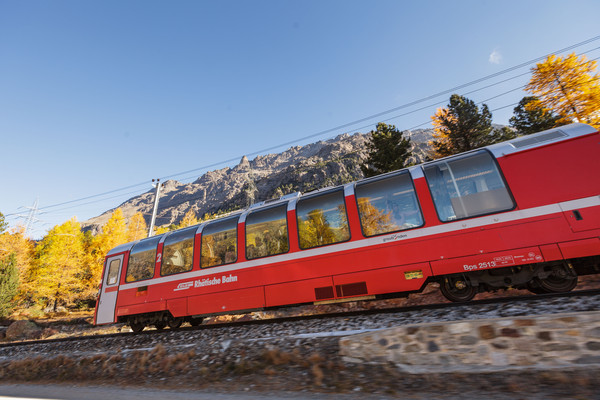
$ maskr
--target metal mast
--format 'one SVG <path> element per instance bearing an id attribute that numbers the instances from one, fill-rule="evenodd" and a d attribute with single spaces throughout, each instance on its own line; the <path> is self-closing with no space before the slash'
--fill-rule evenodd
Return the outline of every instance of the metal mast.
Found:
<path id="1" fill-rule="evenodd" d="M 152 183 L 156 181 L 156 184 L 152 184 L 156 189 L 154 201 L 153 210 L 151 221 L 148 233 L 148 237 L 151 237 L 153 234 L 157 212 L 158 203 L 159 201 L 160 189 L 161 185 L 159 181 L 161 180 L 159 179 L 152 179 Z"/>

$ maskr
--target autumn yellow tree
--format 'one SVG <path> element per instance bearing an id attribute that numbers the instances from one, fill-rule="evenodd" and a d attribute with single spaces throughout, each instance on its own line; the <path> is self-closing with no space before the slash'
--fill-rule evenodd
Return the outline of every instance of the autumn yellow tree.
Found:
<path id="1" fill-rule="evenodd" d="M 142 212 L 138 212 L 129 219 L 127 226 L 127 242 L 132 242 L 147 237 L 148 229 L 143 216 Z"/>
<path id="2" fill-rule="evenodd" d="M 183 218 L 177 226 L 178 229 L 187 227 L 195 225 L 199 223 L 199 219 L 196 216 L 196 214 L 193 209 L 190 209 L 184 216 Z"/>
<path id="3" fill-rule="evenodd" d="M 589 61 L 585 55 L 578 57 L 573 53 L 565 57 L 559 57 L 555 55 L 548 56 L 546 60 L 532 68 L 532 77 L 526 88 L 528 92 L 537 97 L 542 106 L 547 110 L 554 112 L 560 116 L 559 123 L 583 122 L 600 129 L 600 75 L 594 73 L 597 65 L 596 61 Z"/>
<path id="4" fill-rule="evenodd" d="M 87 239 L 86 256 L 86 270 L 84 276 L 86 297 L 93 296 L 96 292 L 100 281 L 106 255 L 113 248 L 121 244 L 128 242 L 128 232 L 122 211 L 119 207 L 112 214 L 107 223 L 102 226 L 102 232 L 95 236 Z"/>
<path id="5" fill-rule="evenodd" d="M 391 211 L 387 212 L 387 213 L 372 205 L 368 198 L 360 198 L 358 201 L 359 212 L 363 231 L 366 236 L 371 236 L 382 233 L 389 232 L 400 229 L 392 222 Z"/>
<path id="6" fill-rule="evenodd" d="M 80 224 L 74 218 L 62 224 L 52 228 L 35 249 L 35 265 L 27 279 L 36 283 L 30 287 L 34 299 L 40 302 L 44 302 L 55 311 L 59 305 L 68 305 L 83 292 L 83 283 L 81 279 L 81 273 L 85 262 L 84 258 L 83 235 Z"/>

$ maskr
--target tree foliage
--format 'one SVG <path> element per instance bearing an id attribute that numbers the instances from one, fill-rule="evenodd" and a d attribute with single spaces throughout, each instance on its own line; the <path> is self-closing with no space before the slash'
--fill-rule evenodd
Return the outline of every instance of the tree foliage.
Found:
<path id="1" fill-rule="evenodd" d="M 128 232 L 125 219 L 123 215 L 122 211 L 119 207 L 112 214 L 108 221 L 102 227 L 102 232 L 96 236 L 87 241 L 86 252 L 86 270 L 83 275 L 86 279 L 85 287 L 86 289 L 86 296 L 90 296 L 95 292 L 103 270 L 105 256 L 111 249 L 121 244 L 127 243 L 129 238 L 137 235 L 134 231 L 136 227 L 135 222 L 132 230 Z"/>
<path id="2" fill-rule="evenodd" d="M 127 226 L 127 242 L 131 242 L 139 240 L 147 237 L 148 232 L 148 228 L 142 213 L 138 212 L 129 219 Z"/>
<path id="3" fill-rule="evenodd" d="M 34 252 L 34 245 L 32 241 L 25 236 L 25 227 L 19 226 L 1 234 L 0 235 L 0 256 L 7 255 L 12 253 L 14 255 L 17 269 L 19 274 L 20 287 L 19 288 L 19 299 L 28 299 L 30 286 L 34 286 L 36 283 L 26 280 L 31 268 Z"/>
<path id="4" fill-rule="evenodd" d="M 412 156 L 410 138 L 403 137 L 403 133 L 398 130 L 394 125 L 388 125 L 381 122 L 377 124 L 376 130 L 370 132 L 371 136 L 366 145 L 368 150 L 367 159 L 361 168 L 366 177 L 374 176 L 406 167 L 407 159 Z"/>
<path id="5" fill-rule="evenodd" d="M 366 236 L 370 236 L 385 232 L 395 231 L 398 227 L 394 225 L 392 221 L 391 212 L 386 213 L 371 204 L 370 198 L 360 198 L 358 201 L 359 212 L 361 219 L 362 230 Z"/>
<path id="6" fill-rule="evenodd" d="M 177 226 L 177 229 L 179 229 L 195 225 L 199 223 L 200 222 L 199 220 L 196 216 L 196 214 L 193 209 L 190 208 L 186 213 L 183 218 Z"/>
<path id="7" fill-rule="evenodd" d="M 432 118 L 434 129 L 434 139 L 430 143 L 432 151 L 432 158 L 438 158 L 471 150 L 515 137 L 511 130 L 495 130 L 492 126 L 492 115 L 485 103 L 480 109 L 471 99 L 453 93 L 447 108 L 439 108 Z"/>
<path id="8" fill-rule="evenodd" d="M 5 216 L 0 212 L 0 234 L 1 234 L 7 230 L 8 224 L 5 220 Z"/>
<path id="9" fill-rule="evenodd" d="M 597 65 L 596 61 L 588 61 L 586 56 L 577 57 L 575 52 L 565 57 L 560 57 L 553 55 L 548 56 L 546 60 L 532 68 L 532 77 L 525 90 L 538 98 L 540 103 L 545 110 L 551 110 L 560 116 L 559 123 L 581 122 L 586 123 L 600 129 L 600 75 L 594 73 Z"/>
<path id="10" fill-rule="evenodd" d="M 19 274 L 17 266 L 16 255 L 13 253 L 3 259 L 0 259 L 0 318 L 6 318 L 12 313 L 16 305 L 15 298 L 17 294 L 19 285 Z"/>
<path id="11" fill-rule="evenodd" d="M 512 127 L 516 129 L 517 133 L 521 135 L 526 135 L 535 133 L 549 129 L 561 125 L 559 121 L 561 117 L 557 115 L 552 111 L 544 108 L 537 97 L 533 96 L 527 96 L 522 99 L 514 110 L 514 116 L 510 118 L 509 122 Z"/>
<path id="12" fill-rule="evenodd" d="M 33 274 L 36 286 L 32 288 L 35 298 L 40 302 L 44 302 L 55 311 L 59 305 L 69 303 L 80 293 L 84 291 L 84 284 L 80 274 L 84 260 L 83 234 L 80 225 L 74 218 L 51 229 L 38 245 L 35 250 L 36 256 Z"/>

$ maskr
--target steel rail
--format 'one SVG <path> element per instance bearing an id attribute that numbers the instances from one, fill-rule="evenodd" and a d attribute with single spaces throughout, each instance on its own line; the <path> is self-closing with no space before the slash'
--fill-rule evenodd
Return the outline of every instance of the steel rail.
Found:
<path id="1" fill-rule="evenodd" d="M 518 296 L 509 296 L 469 301 L 464 303 L 452 303 L 452 302 L 410 306 L 374 309 L 324 313 L 298 316 L 288 316 L 271 318 L 204 324 L 197 326 L 181 327 L 176 329 L 146 330 L 139 332 L 124 332 L 108 334 L 74 336 L 63 338 L 17 341 L 5 343 L 0 343 L 0 349 L 5 348 L 71 342 L 148 335 L 157 335 L 170 333 L 217 329 L 229 327 L 278 324 L 288 322 L 304 321 L 345 317 L 362 316 L 384 314 L 395 314 L 429 310 L 437 310 L 459 308 L 464 307 L 469 308 L 481 305 L 513 303 L 525 303 L 545 299 L 579 297 L 587 297 L 600 295 L 600 289 L 589 289 L 560 293 L 553 293 Z"/>

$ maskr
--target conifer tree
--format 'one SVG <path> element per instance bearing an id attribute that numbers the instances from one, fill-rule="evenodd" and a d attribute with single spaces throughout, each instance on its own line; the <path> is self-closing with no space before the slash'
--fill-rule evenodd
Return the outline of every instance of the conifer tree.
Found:
<path id="1" fill-rule="evenodd" d="M 5 231 L 8 226 L 8 223 L 5 222 L 5 217 L 0 211 L 0 234 L 1 234 Z"/>
<path id="2" fill-rule="evenodd" d="M 471 100 L 463 96 L 452 94 L 447 108 L 440 108 L 432 118 L 434 129 L 434 139 L 430 143 L 432 150 L 432 158 L 438 158 L 471 150 L 515 137 L 512 131 L 505 129 L 495 130 L 492 126 L 492 115 L 485 103 L 480 108 Z"/>
<path id="3" fill-rule="evenodd" d="M 177 229 L 183 228 L 195 225 L 199 223 L 199 221 L 194 210 L 190 208 L 186 213 L 183 218 L 177 226 Z"/>
<path id="4" fill-rule="evenodd" d="M 81 279 L 84 263 L 83 235 L 80 224 L 74 218 L 61 225 L 54 226 L 36 247 L 36 256 L 34 274 L 35 285 L 32 289 L 38 301 L 45 301 L 55 312 L 60 304 L 68 305 L 84 291 L 84 283 Z"/>
<path id="5" fill-rule="evenodd" d="M 517 133 L 521 135 L 526 135 L 539 132 L 545 130 L 561 125 L 559 122 L 560 117 L 549 110 L 544 109 L 536 96 L 525 96 L 514 109 L 514 116 L 510 118 L 509 122 L 512 127 L 516 129 Z"/>
<path id="6" fill-rule="evenodd" d="M 34 246 L 32 241 L 25 236 L 25 228 L 22 226 L 18 226 L 0 235 L 0 249 L 5 250 L 0 252 L 0 256 L 12 253 L 15 257 L 16 265 L 19 275 L 20 286 L 19 287 L 19 300 L 26 300 L 29 298 L 30 286 L 34 286 L 36 282 L 30 281 L 27 278 L 33 265 Z"/>
<path id="7" fill-rule="evenodd" d="M 600 75 L 595 72 L 597 65 L 596 61 L 588 61 L 586 56 L 577 57 L 575 52 L 563 58 L 551 55 L 543 62 L 536 65 L 532 70 L 532 77 L 525 90 L 538 98 L 544 109 L 557 113 L 560 117 L 559 123 L 583 122 L 600 129 Z"/>
<path id="8" fill-rule="evenodd" d="M 15 307 L 15 298 L 17 294 L 19 283 L 19 275 L 16 263 L 16 257 L 14 253 L 12 253 L 7 257 L 0 259 L 0 318 L 6 318 L 11 314 Z"/>
<path id="9" fill-rule="evenodd" d="M 147 237 L 148 229 L 146 224 L 142 212 L 138 212 L 132 216 L 127 225 L 127 242 L 132 242 Z"/>
<path id="10" fill-rule="evenodd" d="M 361 167 L 362 172 L 368 177 L 373 176 L 407 167 L 407 161 L 412 155 L 410 138 L 403 137 L 403 133 L 398 130 L 394 125 L 389 125 L 381 122 L 377 124 L 376 130 L 370 132 L 371 136 L 369 140 L 366 144 L 368 152 L 366 161 Z"/>
<path id="11" fill-rule="evenodd" d="M 128 242 L 129 236 L 122 210 L 118 207 L 112 214 L 108 221 L 102 227 L 102 232 L 87 242 L 86 254 L 86 260 L 87 270 L 85 276 L 87 277 L 86 282 L 87 297 L 95 293 L 99 281 L 100 281 L 106 255 L 113 248 L 121 244 Z"/>

